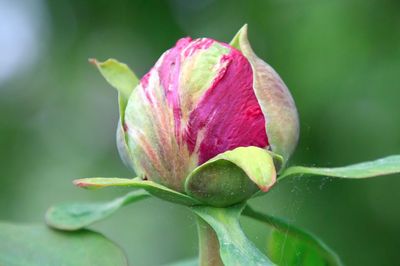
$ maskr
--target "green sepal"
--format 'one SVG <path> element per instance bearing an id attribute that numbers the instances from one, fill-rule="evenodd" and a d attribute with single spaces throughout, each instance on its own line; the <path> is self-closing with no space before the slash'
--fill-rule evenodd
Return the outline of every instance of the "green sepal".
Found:
<path id="1" fill-rule="evenodd" d="M 15 224 L 0 222 L 0 265 L 28 265 L 32 266 L 55 265 L 86 265 L 107 266 L 111 265 L 120 266 L 126 266 L 128 263 L 124 253 L 118 246 L 101 234 L 88 230 L 81 230 L 74 232 L 65 232 L 54 230 L 42 225 Z"/>
<path id="2" fill-rule="evenodd" d="M 102 177 L 95 177 L 91 178 L 86 178 L 74 180 L 75 185 L 83 188 L 92 189 L 96 189 L 108 187 L 131 187 L 145 190 L 149 193 L 154 196 L 170 202 L 179 204 L 187 206 L 192 206 L 201 204 L 199 201 L 189 196 L 173 190 L 149 180 L 143 180 L 139 178 L 135 178 L 131 179 L 127 178 L 120 178 L 112 177 L 108 178 Z"/>
<path id="3" fill-rule="evenodd" d="M 120 119 L 118 123 L 116 134 L 116 141 L 117 147 L 120 157 L 123 162 L 128 168 L 133 169 L 133 158 L 130 151 L 128 146 L 124 129 Z"/>
<path id="4" fill-rule="evenodd" d="M 148 198 L 151 194 L 143 190 L 135 190 L 123 196 L 107 202 L 91 203 L 64 203 L 51 206 L 47 211 L 45 217 L 46 223 L 50 226 L 60 230 L 73 231 L 81 229 L 106 218 L 124 206 L 137 201 Z"/>
<path id="5" fill-rule="evenodd" d="M 240 147 L 230 151 L 227 151 L 216 156 L 193 170 L 186 179 L 185 184 L 185 192 L 189 195 L 208 205 L 220 207 L 232 205 L 246 200 L 259 190 L 266 192 L 276 182 L 276 173 L 273 158 L 269 152 L 260 148 L 251 146 L 249 147 Z"/>
<path id="6" fill-rule="evenodd" d="M 267 253 L 271 260 L 279 265 L 301 265 L 330 266 L 340 266 L 342 263 L 336 253 L 323 242 L 314 235 L 287 222 L 279 218 L 270 215 L 257 212 L 247 205 L 243 211 L 243 215 L 252 218 L 268 225 L 273 228 L 267 243 Z"/>
<path id="7" fill-rule="evenodd" d="M 126 105 L 131 93 L 135 87 L 139 84 L 139 80 L 132 70 L 125 64 L 118 61 L 114 59 L 109 59 L 103 62 L 99 62 L 95 59 L 89 59 L 89 62 L 93 63 L 99 70 L 103 76 L 111 86 L 118 90 L 119 94 L 119 98 L 120 114 L 122 118 L 123 116 Z"/>
<path id="8" fill-rule="evenodd" d="M 132 168 L 132 159 L 125 137 L 124 125 L 125 111 L 129 98 L 134 88 L 139 84 L 139 80 L 132 70 L 125 64 L 118 61 L 114 59 L 109 59 L 103 62 L 99 62 L 95 59 L 89 59 L 89 61 L 96 66 L 102 75 L 111 86 L 118 90 L 118 95 L 119 111 L 120 117 L 117 129 L 117 145 L 120 156 L 126 166 Z"/>
<path id="9" fill-rule="evenodd" d="M 324 168 L 313 167 L 295 166 L 290 167 L 285 169 L 278 178 L 280 182 L 283 179 L 291 176 L 304 175 L 313 175 L 333 177 L 357 179 L 362 178 L 367 178 L 398 173 L 400 173 L 400 155 L 394 155 L 372 161 L 360 163 L 342 167 Z"/>
<path id="10" fill-rule="evenodd" d="M 183 260 L 181 261 L 175 262 L 168 264 L 162 266 L 199 266 L 199 259 L 197 258 L 192 258 L 190 259 Z"/>
<path id="11" fill-rule="evenodd" d="M 239 218 L 245 204 L 239 204 L 226 208 L 219 208 L 207 206 L 196 206 L 191 208 L 195 213 L 213 228 L 218 238 L 220 249 L 220 256 L 224 264 L 229 266 L 242 265 L 250 266 L 267 265 L 274 265 L 269 258 L 262 253 L 246 236 L 242 230 L 239 222 Z"/>
<path id="12" fill-rule="evenodd" d="M 249 42 L 247 35 L 247 25 L 244 25 L 229 44 L 242 52 L 251 65 L 253 73 L 253 88 L 259 104 L 265 118 L 266 123 L 265 125 L 269 143 L 273 152 L 281 155 L 286 163 L 296 147 L 299 135 L 299 122 L 297 110 L 293 99 L 288 89 L 280 77 L 273 68 L 257 56 L 254 52 Z"/>
<path id="13" fill-rule="evenodd" d="M 270 155 L 272 157 L 276 172 L 279 173 L 282 169 L 283 171 L 284 163 L 284 158 L 280 155 L 268 150 L 266 150 Z"/>

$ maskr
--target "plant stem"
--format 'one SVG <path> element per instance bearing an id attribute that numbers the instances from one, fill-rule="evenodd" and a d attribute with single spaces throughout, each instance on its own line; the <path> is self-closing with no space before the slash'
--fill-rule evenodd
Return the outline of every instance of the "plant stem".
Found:
<path id="1" fill-rule="evenodd" d="M 216 234 L 212 227 L 201 218 L 197 216 L 197 223 L 199 242 L 199 266 L 222 266 L 224 265 L 220 257 L 219 251 L 220 249 L 218 239 Z"/>

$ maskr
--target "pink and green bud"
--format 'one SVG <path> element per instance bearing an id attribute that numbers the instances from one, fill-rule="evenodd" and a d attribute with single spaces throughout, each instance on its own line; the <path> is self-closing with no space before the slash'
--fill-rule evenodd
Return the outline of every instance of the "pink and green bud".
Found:
<path id="1" fill-rule="evenodd" d="M 239 31 L 230 45 L 207 38 L 196 39 L 184 38 L 178 40 L 175 46 L 164 53 L 152 68 L 140 81 L 134 89 L 120 90 L 120 111 L 121 117 L 117 135 L 119 151 L 125 163 L 131 166 L 140 177 L 160 183 L 177 191 L 185 192 L 185 183 L 187 179 L 193 177 L 195 172 L 207 168 L 211 177 L 215 168 L 204 167 L 212 162 L 224 160 L 238 166 L 250 178 L 254 185 L 249 185 L 250 195 L 258 189 L 266 191 L 274 184 L 276 177 L 275 168 L 267 171 L 270 176 L 258 178 L 266 171 L 252 170 L 248 171 L 237 158 L 254 154 L 259 154 L 259 150 L 270 151 L 283 157 L 285 163 L 296 146 L 299 129 L 297 113 L 293 100 L 287 88 L 276 72 L 267 64 L 256 56 L 248 44 L 246 26 Z M 241 147 L 255 147 L 250 152 L 236 149 Z M 189 186 L 198 187 L 198 183 Z M 254 173 L 253 177 L 247 173 Z M 128 94 L 129 98 L 122 95 Z"/>

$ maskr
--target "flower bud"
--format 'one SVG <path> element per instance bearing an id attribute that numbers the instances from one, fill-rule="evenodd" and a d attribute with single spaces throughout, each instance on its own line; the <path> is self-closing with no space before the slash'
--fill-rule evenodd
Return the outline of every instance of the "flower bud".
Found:
<path id="1" fill-rule="evenodd" d="M 245 26 L 234 39 L 231 45 L 206 38 L 195 39 L 181 38 L 174 47 L 164 53 L 131 93 L 122 118 L 122 126 L 118 132 L 119 150 L 125 160 L 129 160 L 136 173 L 144 178 L 160 183 L 178 191 L 184 191 L 185 180 L 193 170 L 216 156 L 239 147 L 253 146 L 271 151 L 280 155 L 287 160 L 295 147 L 298 135 L 298 121 L 296 109 L 292 98 L 284 83 L 272 68 L 253 54 L 247 39 Z"/>

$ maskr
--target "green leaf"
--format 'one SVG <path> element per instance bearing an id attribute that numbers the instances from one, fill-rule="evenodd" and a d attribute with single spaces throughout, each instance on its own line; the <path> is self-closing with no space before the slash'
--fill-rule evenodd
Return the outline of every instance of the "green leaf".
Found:
<path id="1" fill-rule="evenodd" d="M 267 250 L 269 256 L 272 260 L 279 265 L 293 265 L 338 266 L 342 264 L 338 256 L 324 243 L 312 234 L 296 227 L 288 223 L 281 219 L 265 214 L 260 213 L 254 210 L 247 205 L 242 214 L 274 227 L 268 241 Z"/>
<path id="2" fill-rule="evenodd" d="M 256 247 L 244 234 L 239 223 L 239 217 L 244 207 L 244 203 L 227 208 L 218 208 L 206 206 L 196 206 L 191 208 L 196 214 L 210 225 L 215 231 L 219 240 L 220 250 L 220 255 L 222 260 L 225 265 L 233 266 L 238 265 L 254 266 L 257 265 L 274 265 L 264 254 L 259 251 Z"/>
<path id="3" fill-rule="evenodd" d="M 164 186 L 148 180 L 143 180 L 139 178 L 130 179 L 126 178 L 115 178 L 94 177 L 92 178 L 86 178 L 74 180 L 74 184 L 80 187 L 91 189 L 96 189 L 100 188 L 121 186 L 124 187 L 131 187 L 143 189 L 152 195 L 167 201 L 184 205 L 188 206 L 192 206 L 200 204 L 200 202 L 193 198 L 168 188 Z"/>
<path id="4" fill-rule="evenodd" d="M 355 164 L 343 167 L 325 168 L 310 167 L 298 166 L 293 166 L 285 169 L 279 177 L 279 181 L 283 179 L 290 176 L 303 175 L 314 175 L 334 177 L 343 178 L 366 178 L 392 174 L 400 173 L 400 155 L 394 155 L 372 161 Z"/>
<path id="5" fill-rule="evenodd" d="M 209 205 L 221 207 L 236 204 L 249 198 L 260 189 L 265 192 L 276 182 L 276 173 L 273 158 L 269 152 L 260 148 L 251 146 L 249 147 L 241 147 L 220 154 L 199 166 L 187 177 L 185 184 L 185 192 L 189 195 Z"/>
<path id="6" fill-rule="evenodd" d="M 193 258 L 189 259 L 181 261 L 168 264 L 164 265 L 165 266 L 198 266 L 199 264 L 199 259 L 197 258 Z"/>
<path id="7" fill-rule="evenodd" d="M 2 222 L 0 222 L 0 265 L 15 266 L 23 266 L 27 265 L 36 266 L 51 266 L 55 265 L 72 266 L 81 266 L 94 265 L 98 266 L 121 265 L 128 265 L 127 261 L 123 252 L 119 247 L 99 233 L 87 230 L 82 230 L 74 232 L 64 232 L 50 229 L 43 225 L 19 225 Z"/>
<path id="8" fill-rule="evenodd" d="M 313 246 L 302 240 L 291 236 L 281 231 L 273 230 L 268 241 L 267 250 L 269 256 L 276 264 L 281 266 L 302 265 L 323 266 L 332 265 L 339 265 L 337 264 L 332 264 L 326 261 L 324 257 L 320 255 L 318 251 Z"/>
<path id="9" fill-rule="evenodd" d="M 121 208 L 126 205 L 146 198 L 150 196 L 146 191 L 138 190 L 137 191 L 133 191 L 123 196 L 108 202 L 92 203 L 66 203 L 54 205 L 47 210 L 45 218 L 48 225 L 54 228 L 71 231 L 81 229 L 106 218 Z"/>

